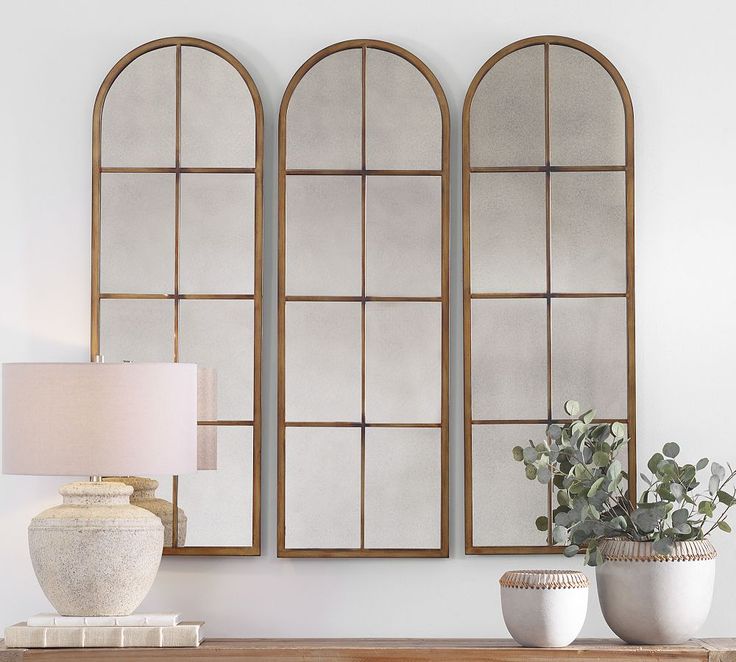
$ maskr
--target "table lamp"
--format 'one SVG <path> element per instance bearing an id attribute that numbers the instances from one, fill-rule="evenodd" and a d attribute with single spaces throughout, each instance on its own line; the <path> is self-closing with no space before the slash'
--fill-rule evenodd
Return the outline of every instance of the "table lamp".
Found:
<path id="1" fill-rule="evenodd" d="M 29 549 L 34 571 L 47 598 L 60 614 L 72 616 L 127 616 L 139 606 L 155 579 L 162 553 L 164 533 L 162 522 L 153 513 L 128 503 L 133 487 L 115 482 L 101 482 L 101 475 L 180 474 L 197 470 L 197 367 L 192 364 L 81 363 L 33 364 L 3 364 L 3 470 L 4 474 L 91 476 L 89 481 L 68 483 L 60 489 L 64 504 L 45 510 L 32 519 L 29 529 Z"/>

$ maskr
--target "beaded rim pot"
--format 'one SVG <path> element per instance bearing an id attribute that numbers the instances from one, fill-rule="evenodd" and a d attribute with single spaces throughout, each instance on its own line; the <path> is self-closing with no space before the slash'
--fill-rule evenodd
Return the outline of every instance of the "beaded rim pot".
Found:
<path id="1" fill-rule="evenodd" d="M 589 580 L 582 572 L 563 570 L 518 570 L 506 572 L 499 580 L 503 615 L 506 626 L 512 636 L 520 645 L 528 647 L 564 647 L 573 642 L 582 628 L 587 611 Z"/>
<path id="2" fill-rule="evenodd" d="M 94 615 L 105 616 L 129 615 L 138 607 L 153 584 L 161 560 L 164 527 L 159 519 L 149 511 L 128 503 L 133 487 L 113 482 L 75 482 L 63 486 L 59 491 L 63 498 L 63 504 L 47 509 L 32 519 L 28 530 L 30 554 L 34 570 L 42 590 L 53 606 L 61 615 L 76 616 Z"/>
<path id="3" fill-rule="evenodd" d="M 606 562 L 596 567 L 597 587 L 600 604 L 605 620 L 616 635 L 630 644 L 679 644 L 691 638 L 704 623 L 710 610 L 715 574 L 716 550 L 708 540 L 676 542 L 673 554 L 665 556 L 655 553 L 650 542 L 638 542 L 621 539 L 611 539 L 600 542 L 599 548 Z"/>

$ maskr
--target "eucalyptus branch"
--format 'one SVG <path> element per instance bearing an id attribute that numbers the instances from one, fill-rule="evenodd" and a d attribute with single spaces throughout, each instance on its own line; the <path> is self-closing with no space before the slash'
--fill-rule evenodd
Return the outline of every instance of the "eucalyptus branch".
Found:
<path id="1" fill-rule="evenodd" d="M 550 480 L 562 486 L 557 493 L 559 506 L 554 508 L 555 518 L 552 530 L 555 543 L 569 542 L 564 554 L 571 557 L 587 544 L 586 563 L 596 565 L 605 561 L 598 545 L 603 539 L 615 537 L 653 543 L 658 554 L 670 554 L 678 541 L 702 539 L 717 529 L 730 532 L 726 519 L 731 507 L 736 505 L 736 489 L 732 495 L 724 490 L 736 479 L 736 471 L 728 464 L 729 474 L 716 462 L 711 464 L 707 484 L 709 493 L 695 493 L 694 489 L 699 483 L 696 475 L 708 467 L 710 461 L 704 457 L 695 464 L 679 464 L 676 459 L 681 449 L 675 442 L 668 443 L 647 462 L 651 477 L 642 475 L 648 484 L 637 504 L 633 503 L 622 488 L 624 475 L 623 464 L 616 457 L 625 440 L 623 424 L 596 424 L 593 409 L 580 415 L 578 402 L 567 401 L 564 409 L 574 420 L 563 426 L 553 424 L 548 427 L 546 444 L 513 447 L 513 457 L 524 464 L 527 478 L 547 484 Z M 549 528 L 548 515 L 537 517 L 537 529 L 546 532 Z M 726 507 L 717 516 L 715 511 L 721 505 Z M 628 475 L 629 483 L 637 477 Z"/>

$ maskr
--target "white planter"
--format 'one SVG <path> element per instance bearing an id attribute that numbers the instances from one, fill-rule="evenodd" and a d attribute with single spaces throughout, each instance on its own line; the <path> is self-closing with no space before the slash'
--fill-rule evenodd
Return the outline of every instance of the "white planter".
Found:
<path id="1" fill-rule="evenodd" d="M 164 527 L 157 516 L 128 502 L 133 487 L 113 482 L 77 482 L 62 486 L 63 504 L 46 510 L 33 518 L 29 527 L 29 549 L 34 570 L 43 591 L 56 610 L 63 616 L 114 616 L 130 614 L 139 606 L 155 579 L 162 553 Z"/>
<path id="2" fill-rule="evenodd" d="M 596 568 L 598 595 L 605 620 L 616 635 L 630 644 L 679 644 L 691 638 L 703 624 L 710 610 L 714 582 L 716 551 L 708 540 L 677 542 L 672 556 L 661 556 L 653 552 L 651 543 L 642 543 L 625 540 L 606 540 L 599 547 L 607 562 Z"/>
<path id="3" fill-rule="evenodd" d="M 520 644 L 527 647 L 563 647 L 572 643 L 581 630 L 586 617 L 589 585 L 587 577 L 582 572 L 558 570 L 524 570 L 507 572 L 500 578 L 502 611 L 506 626 L 513 638 Z"/>

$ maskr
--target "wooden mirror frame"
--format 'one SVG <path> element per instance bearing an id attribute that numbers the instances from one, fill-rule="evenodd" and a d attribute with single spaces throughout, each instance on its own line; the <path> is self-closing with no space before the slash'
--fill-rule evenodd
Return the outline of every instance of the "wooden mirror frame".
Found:
<path id="1" fill-rule="evenodd" d="M 553 490 L 550 482 L 547 497 L 547 512 L 549 525 L 546 545 L 498 546 L 474 546 L 473 529 L 473 498 L 472 423 L 549 424 L 559 420 L 552 416 L 551 369 L 551 302 L 552 298 L 599 297 L 611 294 L 583 293 L 565 294 L 551 292 L 550 274 L 551 217 L 550 196 L 551 172 L 596 172 L 625 171 L 626 247 L 626 292 L 615 295 L 626 299 L 627 393 L 627 420 L 629 438 L 628 463 L 630 499 L 636 500 L 636 404 L 635 381 L 634 230 L 634 125 L 632 101 L 623 78 L 610 61 L 593 47 L 574 39 L 558 36 L 537 36 L 517 41 L 503 48 L 484 63 L 471 82 L 465 98 L 462 119 L 463 300 L 464 378 L 465 554 L 521 554 L 560 553 L 561 547 L 552 544 L 551 531 L 553 503 Z M 537 420 L 475 421 L 472 417 L 471 346 L 471 300 L 475 298 L 511 298 L 526 299 L 535 297 L 547 300 L 547 418 Z M 473 172 L 545 172 L 546 206 L 546 236 L 547 258 L 546 292 L 530 294 L 520 293 L 471 293 L 470 180 Z M 554 166 L 550 164 L 549 46 L 564 46 L 578 50 L 598 62 L 614 81 L 622 100 L 624 115 L 625 164 L 618 166 Z M 545 166 L 470 167 L 470 121 L 473 99 L 482 80 L 491 69 L 506 56 L 528 46 L 544 46 Z M 526 480 L 520 468 L 518 481 Z"/>
<path id="2" fill-rule="evenodd" d="M 254 320 L 253 393 L 253 419 L 249 421 L 215 421 L 218 426 L 240 425 L 252 428 L 253 437 L 252 516 L 252 537 L 250 546 L 178 546 L 178 476 L 173 476 L 172 497 L 173 506 L 172 547 L 164 547 L 164 555 L 259 556 L 261 549 L 260 522 L 261 500 L 261 378 L 262 312 L 262 220 L 263 198 L 263 111 L 260 95 L 253 79 L 245 68 L 233 55 L 213 43 L 190 37 L 170 37 L 149 42 L 134 49 L 120 59 L 105 77 L 95 100 L 92 127 L 92 161 L 91 332 L 90 355 L 92 359 L 100 353 L 100 304 L 103 299 L 162 299 L 173 300 L 174 307 L 173 360 L 178 362 L 178 313 L 180 299 L 252 299 Z M 180 177 L 181 173 L 233 173 L 254 174 L 254 295 L 185 295 L 179 293 L 179 277 Z M 175 269 L 174 294 L 154 294 L 106 293 L 100 291 L 101 255 L 101 202 L 102 174 L 107 172 L 173 173 L 176 181 L 175 226 L 176 239 L 174 261 Z M 229 63 L 240 75 L 247 87 L 253 102 L 255 119 L 254 152 L 254 168 L 188 168 L 180 166 L 181 88 L 181 47 L 196 47 L 217 55 Z M 102 148 L 102 115 L 107 94 L 120 73 L 139 56 L 165 47 L 176 47 L 176 161 L 174 167 L 103 167 L 101 162 Z"/>
<path id="3" fill-rule="evenodd" d="M 279 112 L 279 206 L 278 365 L 278 557 L 447 557 L 449 549 L 449 461 L 448 398 L 449 376 L 449 159 L 449 108 L 440 83 L 428 67 L 417 57 L 403 48 L 386 42 L 366 39 L 358 39 L 333 44 L 314 54 L 295 73 L 285 91 Z M 442 302 L 441 397 L 441 423 L 423 426 L 441 428 L 440 543 L 439 548 L 423 549 L 373 549 L 364 547 L 365 479 L 365 430 L 372 425 L 365 422 L 365 402 L 363 397 L 363 414 L 361 422 L 337 424 L 352 427 L 360 427 L 361 434 L 361 548 L 286 548 L 286 471 L 285 366 L 286 362 L 285 331 L 286 300 L 353 301 L 362 303 L 362 370 L 365 383 L 365 309 L 367 301 L 418 301 L 426 300 Z M 362 295 L 353 297 L 335 296 L 286 296 L 286 174 L 311 174 L 360 175 L 362 182 L 362 212 L 363 254 Z M 441 260 L 441 297 L 372 297 L 365 294 L 365 181 L 369 175 L 397 175 L 432 174 L 441 176 Z M 408 170 L 366 170 L 365 119 L 366 49 L 382 50 L 402 58 L 415 67 L 426 79 L 434 91 L 441 114 L 441 169 L 436 171 Z M 286 156 L 287 134 L 287 112 L 292 95 L 305 74 L 318 62 L 331 55 L 350 49 L 362 49 L 362 167 L 358 170 L 322 170 L 318 168 L 287 170 Z M 403 427 L 398 422 L 391 427 Z"/>

